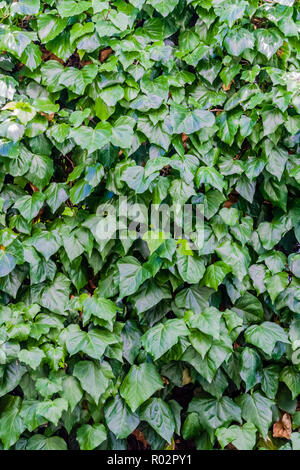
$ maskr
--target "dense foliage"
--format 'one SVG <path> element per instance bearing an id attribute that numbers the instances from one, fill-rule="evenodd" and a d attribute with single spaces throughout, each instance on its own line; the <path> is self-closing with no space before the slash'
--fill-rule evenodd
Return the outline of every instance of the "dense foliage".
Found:
<path id="1" fill-rule="evenodd" d="M 0 46 L 0 210 L 0 440 L 4 449 L 85 449 L 175 448 L 300 449 L 300 408 L 297 399 L 300 392 L 300 196 L 299 119 L 300 101 L 299 44 L 299 1 L 289 0 L 47 0 L 1 1 Z M 192 203 L 204 206 L 205 244 L 192 251 L 187 243 L 159 235 L 159 239 L 98 239 L 96 226 L 125 195 L 130 204 Z M 98 214 L 97 207 L 106 202 L 108 212 Z"/>

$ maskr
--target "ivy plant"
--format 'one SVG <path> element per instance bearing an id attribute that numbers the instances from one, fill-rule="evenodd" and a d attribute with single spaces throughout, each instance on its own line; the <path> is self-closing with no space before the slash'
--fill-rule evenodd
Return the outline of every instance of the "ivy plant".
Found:
<path id="1" fill-rule="evenodd" d="M 21 450 L 114 449 L 300 449 L 300 358 L 300 162 L 299 151 L 300 107 L 299 38 L 300 13 L 298 0 L 0 0 L 0 448 Z M 136 203 L 150 207 L 186 203 L 203 208 L 203 242 L 192 249 L 188 242 L 160 232 L 154 240 L 148 232 L 139 238 L 114 236 L 110 215 L 125 196 L 133 212 Z M 105 221 L 112 232 L 107 238 L 99 237 L 99 228 Z"/>

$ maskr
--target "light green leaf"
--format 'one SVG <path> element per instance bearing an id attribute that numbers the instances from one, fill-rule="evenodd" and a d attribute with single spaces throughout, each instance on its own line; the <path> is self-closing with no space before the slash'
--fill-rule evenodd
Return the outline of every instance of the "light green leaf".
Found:
<path id="1" fill-rule="evenodd" d="M 155 393 L 155 392 L 163 387 L 163 382 L 154 365 L 147 363 L 143 363 L 139 365 L 133 365 L 123 381 L 120 389 L 120 393 L 133 412 L 143 403 Z"/>
<path id="2" fill-rule="evenodd" d="M 288 337 L 283 328 L 276 324 L 268 321 L 267 321 L 257 325 L 253 325 L 248 328 L 245 332 L 245 337 L 246 341 L 258 347 L 267 354 L 271 355 L 276 343 L 280 341 L 284 343 L 289 343 Z"/>
<path id="3" fill-rule="evenodd" d="M 102 442 L 106 440 L 107 434 L 105 428 L 102 424 L 95 424 L 91 425 L 85 424 L 78 428 L 76 436 L 80 446 L 80 450 L 92 450 L 99 446 Z"/>
<path id="4" fill-rule="evenodd" d="M 233 425 L 228 428 L 222 427 L 217 430 L 216 433 L 217 438 L 221 445 L 222 449 L 230 443 L 231 443 L 239 450 L 252 450 L 255 445 L 256 441 L 256 430 L 255 426 L 251 423 L 246 423 L 241 427 Z"/>
<path id="5" fill-rule="evenodd" d="M 156 361 L 160 357 L 166 352 L 174 345 L 178 342 L 179 337 L 188 335 L 188 330 L 183 320 L 177 319 L 171 319 L 163 323 L 159 323 L 155 326 L 150 329 L 145 333 L 141 339 L 142 344 L 146 351 L 150 353 Z"/>
<path id="6" fill-rule="evenodd" d="M 252 395 L 246 394 L 239 396 L 236 400 L 242 411 L 242 417 L 247 421 L 255 426 L 265 439 L 267 436 L 268 430 L 271 424 L 272 420 L 272 407 L 274 403 L 273 401 L 263 396 L 260 392 L 256 391 Z"/>
<path id="7" fill-rule="evenodd" d="M 175 422 L 173 414 L 171 409 L 166 402 L 159 398 L 153 398 L 148 401 L 141 407 L 140 414 L 141 419 L 146 422 L 165 440 L 170 444 L 175 430 Z"/>

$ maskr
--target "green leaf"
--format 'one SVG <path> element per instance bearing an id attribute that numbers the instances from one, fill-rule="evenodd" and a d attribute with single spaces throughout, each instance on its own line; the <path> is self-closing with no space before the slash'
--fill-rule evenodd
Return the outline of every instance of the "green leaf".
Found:
<path id="1" fill-rule="evenodd" d="M 244 16 L 245 8 L 246 8 L 248 4 L 246 2 L 242 1 L 238 3 L 223 2 L 217 3 L 214 9 L 216 14 L 217 14 L 222 22 L 225 21 L 229 26 L 231 28 L 237 20 Z"/>
<path id="2" fill-rule="evenodd" d="M 291 254 L 288 259 L 289 263 L 289 268 L 292 273 L 297 277 L 300 278 L 300 255 L 298 254 Z"/>
<path id="3" fill-rule="evenodd" d="M 267 29 L 260 29 L 256 30 L 255 35 L 256 35 L 257 47 L 258 51 L 265 55 L 269 60 L 283 44 L 283 40 L 280 34 L 277 29 L 273 28 L 269 28 Z"/>
<path id="4" fill-rule="evenodd" d="M 262 373 L 261 384 L 262 389 L 268 398 L 273 399 L 275 398 L 278 389 L 279 381 L 279 373 L 280 369 L 278 365 L 274 364 L 276 365 L 271 365 L 263 369 Z"/>
<path id="5" fill-rule="evenodd" d="M 12 4 L 12 5 L 11 9 L 12 13 L 17 13 L 21 15 L 34 15 L 38 13 L 40 8 L 40 0 L 19 0 L 16 4 Z"/>
<path id="6" fill-rule="evenodd" d="M 39 415 L 37 415 L 37 408 L 39 404 L 39 402 L 34 400 L 23 400 L 20 415 L 29 431 L 33 431 L 34 430 L 40 426 L 46 423 L 46 419 Z"/>
<path id="7" fill-rule="evenodd" d="M 242 350 L 241 359 L 241 368 L 240 375 L 242 379 L 245 383 L 245 388 L 246 392 L 252 388 L 259 382 L 260 378 L 260 374 L 262 366 L 262 362 L 258 353 L 253 349 L 246 347 Z"/>
<path id="8" fill-rule="evenodd" d="M 152 5 L 155 9 L 156 10 L 164 17 L 168 16 L 174 9 L 177 5 L 179 1 L 180 0 L 168 0 L 170 1 L 162 0 L 148 0 L 148 4 Z"/>
<path id="9" fill-rule="evenodd" d="M 78 15 L 83 12 L 87 10 L 91 7 L 91 3 L 90 1 L 72 0 L 60 0 L 57 5 L 57 8 L 60 16 L 64 18 L 65 17 L 70 17 L 76 15 Z"/>
<path id="10" fill-rule="evenodd" d="M 212 289 L 206 288 L 207 287 L 201 288 L 196 287 L 198 286 L 191 286 L 190 288 L 184 289 L 177 294 L 175 299 L 175 303 L 176 307 L 185 309 L 186 310 L 191 310 L 197 314 L 202 312 L 205 308 L 209 306 L 208 300 L 213 292 Z"/>
<path id="11" fill-rule="evenodd" d="M 22 365 L 16 360 L 6 365 L 0 365 L 0 372 L 1 370 L 0 379 L 0 397 L 4 396 L 10 392 L 18 386 L 20 382 L 22 377 L 26 373 L 26 368 Z"/>
<path id="12" fill-rule="evenodd" d="M 33 237 L 32 244 L 38 252 L 42 254 L 46 260 L 47 261 L 49 260 L 51 256 L 55 254 L 61 245 L 59 237 L 54 233 L 48 232 L 40 232 L 40 233 Z"/>
<path id="13" fill-rule="evenodd" d="M 273 303 L 280 293 L 281 292 L 285 290 L 289 283 L 288 274 L 289 273 L 282 272 L 284 273 L 279 273 L 273 276 L 266 279 L 266 284 L 267 290 Z"/>
<path id="14" fill-rule="evenodd" d="M 55 213 L 60 206 L 68 199 L 68 194 L 65 187 L 62 184 L 58 183 L 51 183 L 48 187 L 44 193 L 46 197 L 46 202 L 50 208 L 53 213 Z"/>
<path id="15" fill-rule="evenodd" d="M 76 68 L 72 67 L 65 68 L 60 76 L 59 80 L 59 84 L 64 86 L 79 95 L 83 94 L 86 87 L 89 83 L 91 83 L 96 76 L 98 71 L 96 64 L 85 65 L 87 66 L 80 70 Z"/>
<path id="16" fill-rule="evenodd" d="M 20 361 L 28 365 L 33 369 L 36 369 L 40 364 L 42 360 L 45 356 L 44 352 L 41 349 L 37 348 L 31 348 L 33 349 L 29 350 L 24 349 L 19 352 L 18 357 Z"/>
<path id="17" fill-rule="evenodd" d="M 255 322 L 263 319 L 264 311 L 262 305 L 258 299 L 253 295 L 247 292 L 241 297 L 240 297 L 234 305 L 233 309 L 237 314 L 243 318 L 248 322 Z"/>
<path id="18" fill-rule="evenodd" d="M 22 433 L 26 428 L 24 423 L 20 415 L 20 410 L 22 399 L 18 397 L 9 396 L 6 402 L 6 405 L 0 417 L 0 438 L 4 446 L 4 449 L 9 449 L 19 438 Z"/>
<path id="19" fill-rule="evenodd" d="M 102 149 L 110 140 L 111 132 L 105 127 L 100 124 L 94 129 L 90 128 L 91 127 L 82 126 L 78 129 L 71 129 L 69 136 L 74 139 L 75 143 L 82 148 L 88 150 L 89 153 L 93 153 L 94 151 Z"/>
<path id="20" fill-rule="evenodd" d="M 42 155 L 34 155 L 31 161 L 31 165 L 29 170 L 26 174 L 27 179 L 41 190 L 48 184 L 53 174 L 53 163 L 52 159 L 46 156 Z M 36 191 L 33 195 L 39 194 Z M 45 196 L 42 194 L 40 194 L 40 197 Z"/>
<path id="21" fill-rule="evenodd" d="M 226 396 L 224 396 L 219 400 L 212 398 L 193 398 L 190 403 L 188 408 L 188 412 L 196 412 L 199 416 L 200 422 L 204 428 L 208 430 L 212 429 L 214 430 L 224 425 L 227 425 L 234 421 L 241 423 L 241 411 L 239 407 L 235 404 L 233 400 Z"/>
<path id="22" fill-rule="evenodd" d="M 200 166 L 196 174 L 195 181 L 198 187 L 202 184 L 209 184 L 209 185 L 214 187 L 220 191 L 221 193 L 225 185 L 224 178 L 218 171 L 213 168 L 202 166 Z"/>
<path id="23" fill-rule="evenodd" d="M 227 240 L 218 246 L 215 251 L 225 264 L 230 266 L 233 273 L 239 280 L 243 280 L 246 275 L 248 271 L 248 267 L 250 262 L 250 258 L 249 253 L 246 247 L 243 247 L 234 242 Z"/>
<path id="24" fill-rule="evenodd" d="M 18 199 L 14 206 L 21 213 L 25 220 L 30 221 L 37 216 L 44 203 L 45 195 L 38 191 L 32 194 L 32 196 L 24 196 Z"/>
<path id="25" fill-rule="evenodd" d="M 82 331 L 78 325 L 72 324 L 66 330 L 66 346 L 69 353 L 73 355 L 81 351 L 85 353 L 89 356 L 95 359 L 99 359 L 103 356 L 104 352 L 108 345 L 117 343 L 118 341 L 117 337 L 111 333 L 107 331 L 102 330 L 98 329 L 92 329 L 88 332 Z"/>
<path id="26" fill-rule="evenodd" d="M 2 75 L 0 77 L 0 96 L 9 100 L 12 100 L 15 94 L 17 85 L 18 85 L 16 81 L 13 77 Z"/>
<path id="27" fill-rule="evenodd" d="M 16 261 L 13 255 L 9 253 L 7 253 L 1 249 L 0 252 L 0 277 L 3 277 L 8 275 L 14 269 L 16 265 Z"/>
<path id="28" fill-rule="evenodd" d="M 105 103 L 109 106 L 115 106 L 119 100 L 120 101 L 124 96 L 124 92 L 123 88 L 119 85 L 114 85 L 109 87 L 108 87 L 101 91 L 100 96 Z"/>
<path id="29" fill-rule="evenodd" d="M 55 426 L 59 423 L 58 422 L 61 417 L 63 410 L 67 410 L 68 406 L 67 402 L 62 398 L 55 398 L 57 399 L 41 402 L 40 402 L 37 408 L 37 414 L 40 415 L 49 421 L 51 421 Z"/>
<path id="30" fill-rule="evenodd" d="M 119 310 L 115 303 L 110 300 L 103 298 L 94 296 L 92 297 L 87 297 L 84 301 L 83 306 L 84 304 L 83 317 L 85 324 L 90 320 L 91 316 L 96 316 L 99 320 L 98 324 L 105 326 L 108 324 L 111 330 L 113 329 L 113 324 L 115 320 L 117 311 Z"/>
<path id="31" fill-rule="evenodd" d="M 38 33 L 40 38 L 42 42 L 49 42 L 61 33 L 65 28 L 67 24 L 67 19 L 63 19 L 57 16 L 50 14 L 40 14 L 37 20 Z"/>
<path id="32" fill-rule="evenodd" d="M 297 397 L 299 395 L 300 391 L 300 372 L 296 367 L 290 366 L 286 366 L 281 372 L 280 377 L 280 381 L 281 381 L 285 383 L 292 393 L 292 397 L 293 399 Z"/>
<path id="33" fill-rule="evenodd" d="M 83 200 L 88 196 L 90 195 L 92 191 L 92 187 L 84 180 L 80 180 L 71 188 L 70 193 L 70 199 L 72 203 L 73 204 L 77 204 Z"/>
<path id="34" fill-rule="evenodd" d="M 237 224 L 239 220 L 239 211 L 235 208 L 231 208 L 233 207 L 229 208 L 224 208 L 220 210 L 219 214 L 223 220 L 226 225 L 233 226 L 237 225 Z"/>
<path id="35" fill-rule="evenodd" d="M 253 325 L 248 328 L 245 332 L 245 337 L 246 341 L 258 347 L 267 354 L 271 355 L 276 343 L 280 341 L 284 343 L 289 343 L 288 337 L 283 328 L 276 324 L 271 322 L 266 321 L 258 325 Z"/>
<path id="36" fill-rule="evenodd" d="M 120 396 L 117 395 L 105 404 L 105 408 L 104 410 L 106 422 L 109 428 L 115 435 L 117 439 L 123 439 L 128 437 L 137 427 L 140 421 L 140 419 L 137 413 L 132 413 L 127 406 Z"/>
<path id="37" fill-rule="evenodd" d="M 184 255 L 180 255 L 182 256 L 178 256 L 177 263 L 178 272 L 184 281 L 192 284 L 196 284 L 200 281 L 203 276 L 205 271 L 205 267 L 202 261 L 194 256 Z"/>
<path id="38" fill-rule="evenodd" d="M 248 422 L 253 424 L 262 435 L 266 439 L 268 431 L 272 421 L 272 407 L 274 403 L 273 401 L 263 396 L 260 392 L 256 391 L 252 395 L 246 394 L 239 396 L 236 400 L 242 411 L 242 417 Z"/>
<path id="39" fill-rule="evenodd" d="M 191 111 L 187 109 L 181 105 L 173 104 L 170 111 L 170 119 L 167 126 L 172 134 L 181 134 L 179 133 L 191 134 L 199 130 L 204 127 L 211 127 L 214 125 L 215 121 L 214 115 L 208 111 L 197 109 Z"/>
<path id="40" fill-rule="evenodd" d="M 179 341 L 178 340 L 180 337 L 188 335 L 189 332 L 183 320 L 177 319 L 172 319 L 167 321 L 164 323 L 160 323 L 150 329 L 142 336 L 141 340 L 142 344 L 146 351 L 150 353 L 156 361 L 160 357 Z"/>
<path id="41" fill-rule="evenodd" d="M 191 318 L 190 323 L 191 327 L 199 329 L 201 332 L 209 335 L 218 340 L 220 331 L 221 312 L 214 307 L 208 307 L 203 310 L 199 315 L 195 315 Z"/>
<path id="42" fill-rule="evenodd" d="M 207 267 L 203 280 L 203 283 L 207 286 L 217 290 L 219 285 L 221 284 L 225 277 L 231 270 L 231 269 L 228 265 L 221 261 L 219 261 Z"/>
<path id="43" fill-rule="evenodd" d="M 135 125 L 135 120 L 128 116 L 122 116 L 113 125 L 111 130 L 112 134 L 111 139 L 111 143 L 115 146 L 123 148 L 130 148 L 132 144 L 134 137 L 133 128 Z"/>
<path id="44" fill-rule="evenodd" d="M 46 398 L 50 398 L 53 394 L 58 392 L 62 389 L 61 382 L 61 378 L 56 376 L 52 373 L 50 377 L 52 378 L 38 378 L 36 382 L 36 388 L 40 395 L 41 395 Z"/>
<path id="45" fill-rule="evenodd" d="M 216 120 L 216 124 L 217 124 L 219 128 L 218 135 L 222 141 L 229 145 L 232 145 L 235 136 L 238 130 L 239 119 L 239 115 L 237 113 L 237 115 L 230 113 L 226 112 L 222 112 L 217 118 Z"/>
<path id="46" fill-rule="evenodd" d="M 63 379 L 62 386 L 62 390 L 60 393 L 61 397 L 65 399 L 68 403 L 70 408 L 72 412 L 78 403 L 82 397 L 83 394 L 79 384 L 76 378 L 72 376 L 67 376 Z"/>
<path id="47" fill-rule="evenodd" d="M 270 250 L 278 243 L 282 236 L 288 229 L 288 225 L 284 226 L 282 225 L 283 220 L 275 220 L 270 223 L 268 222 L 262 222 L 258 227 L 257 231 L 262 244 L 265 249 Z"/>
<path id="48" fill-rule="evenodd" d="M 300 448 L 300 446 L 299 433 L 294 432 L 294 433 L 291 434 L 291 436 L 292 446 L 293 450 L 299 450 Z"/>
<path id="49" fill-rule="evenodd" d="M 278 127 L 284 122 L 284 118 L 281 111 L 271 106 L 263 110 L 262 114 L 264 133 L 266 136 L 275 132 Z M 282 163 L 285 159 L 283 154 L 283 159 L 279 152 L 275 149 L 270 153 L 271 161 L 268 165 L 268 168 L 272 169 L 271 173 L 274 174 L 274 169 L 271 168 L 275 165 Z M 273 151 L 276 152 L 273 156 Z M 278 155 L 277 159 L 275 156 Z"/>
<path id="50" fill-rule="evenodd" d="M 98 403 L 100 397 L 105 391 L 108 385 L 109 381 L 106 372 L 104 368 L 90 361 L 80 361 L 75 364 L 73 375 L 78 379 L 83 389 L 93 398 L 96 403 Z"/>
<path id="51" fill-rule="evenodd" d="M 48 437 L 40 434 L 36 434 L 29 438 L 26 446 L 26 450 L 67 450 L 67 445 L 65 441 L 60 437 L 56 436 Z"/>
<path id="52" fill-rule="evenodd" d="M 23 63 L 32 71 L 34 71 L 41 64 L 42 60 L 42 54 L 39 48 L 36 44 L 30 43 L 25 49 L 22 54 L 21 59 L 22 63 Z"/>
<path id="53" fill-rule="evenodd" d="M 132 411 L 133 413 L 143 403 L 157 391 L 163 387 L 163 383 L 154 365 L 147 363 L 143 363 L 139 365 L 133 365 L 121 384 L 120 393 Z"/>
<path id="54" fill-rule="evenodd" d="M 28 44 L 30 43 L 31 39 L 36 38 L 36 35 L 31 33 L 16 29 L 10 31 L 7 28 L 5 33 L 1 35 L 0 44 L 1 49 L 9 52 L 18 57 L 20 57 Z"/>
<path id="55" fill-rule="evenodd" d="M 222 449 L 230 443 L 234 445 L 238 450 L 252 450 L 255 445 L 256 441 L 256 430 L 255 426 L 251 423 L 246 423 L 241 427 L 233 425 L 228 428 L 222 427 L 217 430 L 216 433 L 217 438 L 221 445 Z"/>
<path id="56" fill-rule="evenodd" d="M 140 413 L 139 413 L 142 420 L 147 422 L 161 437 L 170 444 L 175 430 L 175 422 L 173 414 L 171 409 L 166 402 L 159 398 L 152 398 L 145 403 L 141 408 Z"/>
<path id="57" fill-rule="evenodd" d="M 51 284 L 47 285 L 41 290 L 39 303 L 43 306 L 49 310 L 62 315 L 68 315 L 65 311 L 65 307 L 69 299 L 69 290 L 70 282 L 64 274 L 59 273 Z"/>
<path id="58" fill-rule="evenodd" d="M 133 256 L 129 256 L 124 258 L 119 261 L 118 266 L 120 277 L 120 293 L 121 297 L 126 297 L 124 296 L 130 295 L 136 292 L 142 283 L 150 277 L 149 271 L 144 268 Z"/>
<path id="59" fill-rule="evenodd" d="M 225 47 L 228 53 L 234 56 L 240 56 L 248 49 L 253 49 L 254 45 L 254 37 L 252 33 L 244 28 L 237 29 L 233 29 L 229 31 L 224 41 Z"/>
<path id="60" fill-rule="evenodd" d="M 80 450 L 92 450 L 99 446 L 101 443 L 107 439 L 107 434 L 105 428 L 102 424 L 95 424 L 91 425 L 85 424 L 78 428 L 76 436 L 80 446 Z"/>

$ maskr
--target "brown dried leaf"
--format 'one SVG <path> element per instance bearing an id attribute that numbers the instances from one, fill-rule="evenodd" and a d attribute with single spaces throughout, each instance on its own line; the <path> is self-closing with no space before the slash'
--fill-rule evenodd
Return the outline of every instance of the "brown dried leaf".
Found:
<path id="1" fill-rule="evenodd" d="M 164 177 L 168 176 L 171 172 L 172 171 L 172 167 L 169 165 L 167 165 L 160 170 L 160 175 Z"/>
<path id="2" fill-rule="evenodd" d="M 230 208 L 234 203 L 233 201 L 229 200 L 228 200 L 224 202 L 223 207 L 226 208 Z"/>
<path id="3" fill-rule="evenodd" d="M 96 288 L 96 286 L 91 278 L 88 282 L 89 289 L 93 292 Z"/>
<path id="4" fill-rule="evenodd" d="M 142 432 L 138 429 L 137 429 L 132 433 L 138 441 L 142 443 L 145 449 L 147 448 L 148 444 L 147 439 L 146 441 L 145 437 Z"/>
<path id="5" fill-rule="evenodd" d="M 284 413 L 281 417 L 281 419 L 273 425 L 273 437 L 278 438 L 284 438 L 289 440 L 292 432 L 291 416 L 287 413 Z"/>
<path id="6" fill-rule="evenodd" d="M 182 133 L 182 141 L 183 143 L 187 141 L 189 137 L 184 133 Z"/>
<path id="7" fill-rule="evenodd" d="M 223 82 L 222 87 L 224 91 L 229 91 L 231 87 L 232 83 L 234 83 L 234 80 L 232 80 L 227 87 Z"/>
<path id="8" fill-rule="evenodd" d="M 284 54 L 284 50 L 281 48 L 279 48 L 276 53 L 276 54 L 278 57 L 282 57 Z"/>
<path id="9" fill-rule="evenodd" d="M 226 449 L 231 450 L 239 450 L 231 443 L 229 443 L 226 447 Z"/>
<path id="10" fill-rule="evenodd" d="M 33 192 L 36 192 L 40 190 L 36 187 L 36 186 L 31 183 L 29 183 L 31 188 Z"/>
<path id="11" fill-rule="evenodd" d="M 99 55 L 99 59 L 102 64 L 113 52 L 113 51 L 109 46 L 108 48 L 101 50 Z"/>
<path id="12" fill-rule="evenodd" d="M 43 112 L 40 112 L 41 115 L 46 117 L 48 121 L 52 121 L 54 117 L 55 113 L 48 114 Z"/>
<path id="13" fill-rule="evenodd" d="M 169 381 L 166 377 L 162 376 L 161 377 L 161 378 L 163 382 L 165 385 L 169 385 L 171 383 Z"/>
<path id="14" fill-rule="evenodd" d="M 229 208 L 238 201 L 239 197 L 239 194 L 234 190 L 229 194 L 228 199 L 228 200 L 224 202 L 223 207 Z"/>
<path id="15" fill-rule="evenodd" d="M 91 60 L 86 60 L 88 61 L 80 61 L 80 66 L 83 67 L 86 65 L 89 65 L 93 63 Z"/>
<path id="16" fill-rule="evenodd" d="M 57 61 L 63 65 L 64 64 L 63 60 L 58 57 L 50 51 L 47 50 L 43 44 L 42 46 L 41 44 L 40 49 L 42 53 L 42 61 L 44 62 L 49 60 L 53 60 Z"/>

